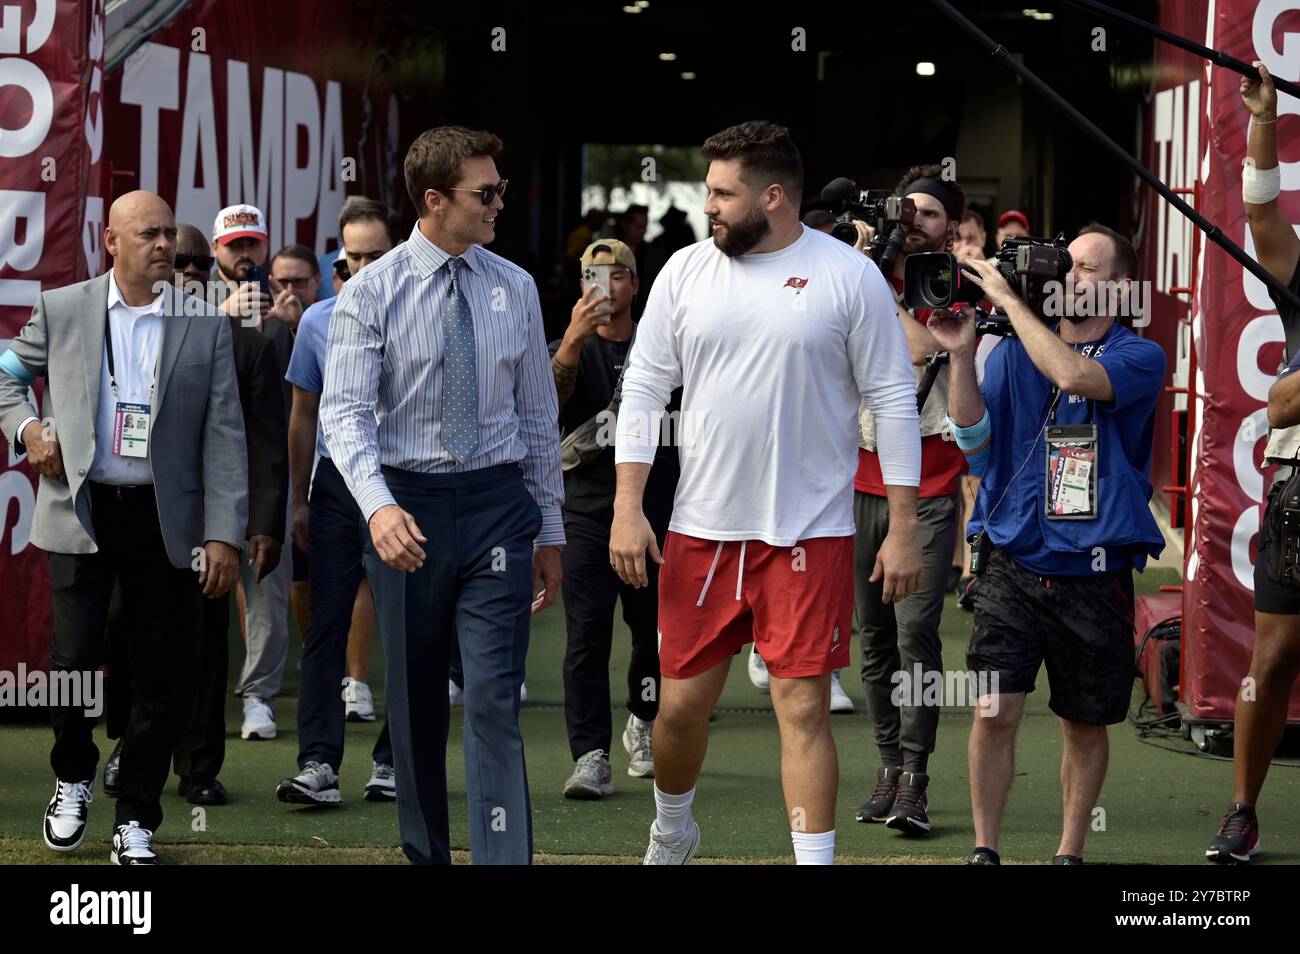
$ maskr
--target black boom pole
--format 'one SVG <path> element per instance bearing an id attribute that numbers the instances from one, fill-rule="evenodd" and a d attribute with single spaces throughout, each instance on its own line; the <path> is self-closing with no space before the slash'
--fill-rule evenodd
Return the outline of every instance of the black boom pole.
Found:
<path id="1" fill-rule="evenodd" d="M 968 33 L 995 58 L 1007 65 L 1054 105 L 1108 152 L 1156 191 L 1205 233 L 1206 237 L 1220 247 L 1244 268 L 1261 281 L 1281 299 L 1300 310 L 1300 298 L 1231 240 L 1215 225 L 1194 209 L 1079 111 L 1040 79 L 1004 47 L 996 42 L 945 0 L 929 1 Z"/>
<path id="2" fill-rule="evenodd" d="M 1209 61 L 1220 67 L 1234 71 L 1257 82 L 1262 79 L 1256 67 L 1220 51 L 1210 48 L 1129 14 L 1093 0 L 1061 0 L 1066 4 L 1104 16 L 1132 26 L 1170 44 Z M 1275 88 L 1300 99 L 1300 86 L 1292 82 L 1273 77 Z"/>

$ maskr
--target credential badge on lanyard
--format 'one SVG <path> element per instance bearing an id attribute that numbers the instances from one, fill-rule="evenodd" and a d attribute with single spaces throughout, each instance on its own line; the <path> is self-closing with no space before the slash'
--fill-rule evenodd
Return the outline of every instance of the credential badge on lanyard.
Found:
<path id="1" fill-rule="evenodd" d="M 147 458 L 152 408 L 150 404 L 126 403 L 119 400 L 118 387 L 115 378 L 115 365 L 111 326 L 106 313 L 105 330 L 106 355 L 110 381 L 110 388 L 115 407 L 112 443 L 112 452 L 120 457 Z M 151 381 L 150 396 L 151 401 L 154 386 Z"/>
<path id="2" fill-rule="evenodd" d="M 1098 477 L 1098 429 L 1093 420 L 1094 402 L 1086 398 L 1088 422 L 1075 425 L 1059 425 L 1055 423 L 1056 402 L 1053 403 L 1046 433 L 1045 480 L 1045 515 L 1047 519 L 1092 520 L 1098 517 L 1097 481 Z M 1095 347 L 1087 344 L 1079 353 L 1084 357 L 1099 357 L 1107 346 L 1104 340 Z"/>

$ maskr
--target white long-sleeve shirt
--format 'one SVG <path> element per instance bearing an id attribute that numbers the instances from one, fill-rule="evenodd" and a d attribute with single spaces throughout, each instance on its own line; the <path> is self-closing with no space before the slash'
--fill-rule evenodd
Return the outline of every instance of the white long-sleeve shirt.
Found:
<path id="1" fill-rule="evenodd" d="M 661 428 L 655 426 L 674 388 L 683 387 L 681 419 L 672 423 L 682 466 L 670 530 L 711 540 L 759 539 L 773 546 L 791 546 L 802 539 L 853 534 L 852 493 L 858 446 L 858 408 L 863 399 L 875 415 L 885 484 L 920 485 L 919 419 L 910 357 L 888 285 L 871 259 L 828 235 L 805 227 L 799 240 L 776 252 L 728 257 L 709 239 L 677 251 L 656 278 L 629 358 L 616 434 L 616 462 L 652 463 Z"/>

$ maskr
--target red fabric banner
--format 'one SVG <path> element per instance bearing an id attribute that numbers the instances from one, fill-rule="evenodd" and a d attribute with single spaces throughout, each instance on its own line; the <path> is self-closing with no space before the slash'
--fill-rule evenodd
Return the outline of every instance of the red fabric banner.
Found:
<path id="1" fill-rule="evenodd" d="M 280 0 L 270 20 L 266 5 L 194 0 L 108 75 L 103 72 L 104 0 L 4 0 L 0 29 L 0 350 L 26 323 L 39 293 L 99 274 L 107 265 L 100 247 L 105 216 L 112 198 L 137 188 L 157 192 L 173 207 L 177 218 L 209 233 L 219 208 L 250 201 L 268 216 L 272 248 L 296 241 L 322 253 L 337 246 L 337 214 L 346 194 L 365 194 L 400 210 L 406 203 L 401 167 L 404 147 L 439 107 L 440 64 L 422 64 L 399 90 L 391 57 L 356 19 L 355 5 L 338 0 Z M 0 670 L 47 665 L 51 619 L 45 556 L 28 543 L 37 477 L 27 464 L 0 450 L 0 598 L 8 613 L 0 634 Z"/>
<path id="2" fill-rule="evenodd" d="M 1194 425 L 1190 471 L 1193 511 L 1184 587 L 1182 694 L 1193 720 L 1231 720 L 1254 645 L 1253 568 L 1266 476 L 1260 473 L 1267 434 L 1266 401 L 1282 355 L 1282 324 L 1264 286 L 1214 244 L 1203 242 L 1191 318 L 1198 372 L 1194 387 Z M 1253 247 L 1241 197 L 1241 174 L 1249 117 L 1239 97 L 1240 74 L 1207 65 L 1163 44 L 1157 44 L 1156 92 L 1150 115 L 1151 168 L 1172 186 L 1201 181 L 1200 211 L 1252 256 Z M 1161 24 L 1167 28 L 1246 61 L 1262 60 L 1277 77 L 1300 80 L 1300 9 L 1279 0 L 1180 0 L 1160 4 Z M 1194 227 L 1159 198 L 1151 195 L 1146 206 L 1145 256 L 1158 292 L 1190 281 L 1189 268 Z M 1300 221 L 1300 138 L 1292 115 L 1300 114 L 1300 102 L 1281 95 L 1279 135 L 1282 170 L 1282 207 L 1294 221 Z M 1290 704 L 1290 720 L 1300 721 L 1299 685 Z"/>
<path id="3" fill-rule="evenodd" d="M 104 150 L 103 61 L 105 18 L 103 0 L 20 0 L 6 3 L 0 26 L 0 351 L 26 322 L 42 289 L 76 282 L 100 271 L 104 200 L 95 187 Z M 14 671 L 19 661 L 44 668 L 49 658 L 51 616 L 45 556 L 29 544 L 37 474 L 8 448 L 0 453 L 0 600 L 6 608 L 6 623 L 0 635 L 0 669 Z"/>

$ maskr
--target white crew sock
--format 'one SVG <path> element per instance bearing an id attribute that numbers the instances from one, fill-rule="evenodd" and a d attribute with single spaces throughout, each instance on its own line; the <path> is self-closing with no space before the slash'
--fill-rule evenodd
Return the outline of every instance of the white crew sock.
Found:
<path id="1" fill-rule="evenodd" d="M 696 791 L 695 787 L 683 794 L 667 794 L 658 789 L 657 784 L 654 789 L 657 827 L 661 834 L 670 835 L 683 833 L 690 827 L 691 815 L 691 807 Z"/>
<path id="2" fill-rule="evenodd" d="M 791 832 L 791 836 L 797 865 L 829 865 L 834 863 L 835 829 L 822 833 Z"/>

